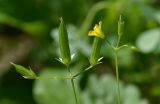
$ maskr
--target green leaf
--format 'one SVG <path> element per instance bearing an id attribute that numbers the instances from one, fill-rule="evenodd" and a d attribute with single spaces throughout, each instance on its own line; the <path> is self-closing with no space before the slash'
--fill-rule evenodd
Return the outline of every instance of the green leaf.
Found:
<path id="1" fill-rule="evenodd" d="M 149 30 L 143 33 L 138 37 L 137 42 L 136 41 L 137 46 L 140 50 L 141 51 L 144 53 L 149 53 L 155 50 L 159 44 L 160 36 L 160 28 L 156 28 L 156 29 Z"/>
<path id="2" fill-rule="evenodd" d="M 36 79 L 37 77 L 35 73 L 33 72 L 31 68 L 28 69 L 20 65 L 19 65 L 12 63 L 11 63 L 15 68 L 17 72 L 21 74 L 24 78 L 29 79 Z"/>

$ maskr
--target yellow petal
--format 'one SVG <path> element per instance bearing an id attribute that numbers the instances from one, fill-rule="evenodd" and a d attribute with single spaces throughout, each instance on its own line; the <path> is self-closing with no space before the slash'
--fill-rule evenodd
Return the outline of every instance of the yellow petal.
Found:
<path id="1" fill-rule="evenodd" d="M 99 22 L 99 24 L 96 24 L 93 29 L 94 30 L 89 31 L 88 36 L 94 36 L 102 38 L 104 38 L 104 35 L 101 29 L 102 22 Z"/>
<path id="2" fill-rule="evenodd" d="M 91 36 L 96 36 L 96 32 L 94 31 L 89 31 L 88 35 Z"/>

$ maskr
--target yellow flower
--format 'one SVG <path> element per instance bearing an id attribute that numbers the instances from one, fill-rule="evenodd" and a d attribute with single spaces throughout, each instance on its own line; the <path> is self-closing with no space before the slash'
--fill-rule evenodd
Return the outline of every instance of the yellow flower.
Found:
<path id="1" fill-rule="evenodd" d="M 97 24 L 95 25 L 93 30 L 89 31 L 88 36 L 95 36 L 100 38 L 104 38 L 105 37 L 104 34 L 101 29 L 102 22 L 100 20 L 99 24 Z"/>

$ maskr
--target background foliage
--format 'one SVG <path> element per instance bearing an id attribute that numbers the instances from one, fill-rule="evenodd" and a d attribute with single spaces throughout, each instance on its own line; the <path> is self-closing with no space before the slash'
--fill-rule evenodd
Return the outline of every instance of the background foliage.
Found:
<path id="1" fill-rule="evenodd" d="M 59 24 L 59 17 L 63 17 L 67 25 L 70 41 L 71 53 L 76 53 L 76 56 L 72 64 L 73 66 L 72 71 L 75 72 L 89 65 L 88 60 L 92 39 L 87 37 L 88 30 L 93 27 L 94 24 L 101 20 L 104 22 L 102 27 L 107 39 L 113 44 L 115 43 L 117 32 L 117 23 L 119 15 L 122 14 L 123 19 L 125 22 L 124 36 L 122 38 L 121 44 L 129 43 L 130 45 L 134 45 L 140 49 L 140 52 L 134 52 L 126 48 L 119 53 L 120 75 L 122 90 L 122 99 L 124 104 L 131 104 L 134 100 L 134 104 L 160 104 L 160 75 L 160 30 L 160 0 L 82 0 L 13 0 L 15 1 L 7 0 L 0 0 L 0 104 L 65 104 L 73 102 L 73 96 L 67 81 L 57 80 L 53 81 L 49 80 L 39 80 L 35 81 L 22 79 L 21 76 L 14 71 L 9 62 L 13 62 L 21 64 L 25 66 L 30 66 L 38 73 L 43 76 L 58 73 L 63 75 L 67 73 L 63 66 L 53 59 L 59 56 L 59 51 L 57 35 L 57 28 Z M 77 81 L 77 89 L 79 93 L 80 101 L 84 104 L 99 104 L 114 103 L 115 99 L 116 99 L 115 76 L 114 58 L 112 50 L 104 44 L 102 48 L 101 56 L 104 56 L 103 63 L 95 68 L 97 70 L 91 70 L 80 77 Z"/>

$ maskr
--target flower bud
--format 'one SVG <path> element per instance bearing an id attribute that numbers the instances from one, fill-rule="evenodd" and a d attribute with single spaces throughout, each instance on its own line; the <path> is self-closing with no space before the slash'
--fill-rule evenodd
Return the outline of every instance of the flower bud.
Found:
<path id="1" fill-rule="evenodd" d="M 67 67 L 69 65 L 71 61 L 70 48 L 69 49 L 68 35 L 66 27 L 62 18 L 60 18 L 59 34 L 59 45 L 60 49 L 61 57 L 63 64 L 65 64 Z"/>
<path id="2" fill-rule="evenodd" d="M 90 61 L 89 59 L 91 66 L 93 66 L 99 63 L 100 60 L 99 59 L 100 52 L 102 43 L 102 41 L 105 37 L 104 32 L 103 34 L 101 27 L 102 23 L 100 20 L 99 24 L 96 24 L 93 29 L 94 30 L 89 31 L 88 36 L 94 36 L 94 39 L 91 52 Z"/>
<path id="3" fill-rule="evenodd" d="M 124 21 L 122 21 L 121 15 L 119 18 L 118 25 L 118 36 L 122 36 L 123 35 L 124 25 Z"/>

